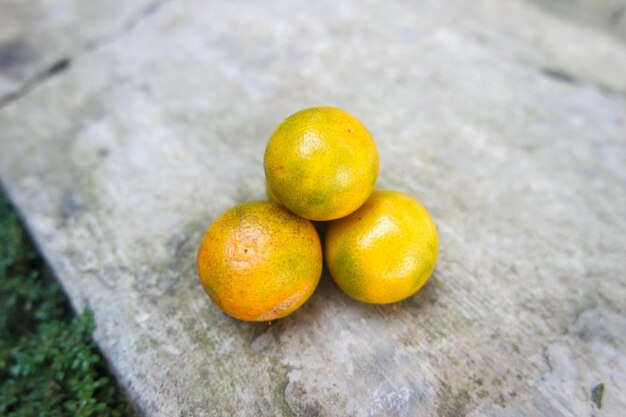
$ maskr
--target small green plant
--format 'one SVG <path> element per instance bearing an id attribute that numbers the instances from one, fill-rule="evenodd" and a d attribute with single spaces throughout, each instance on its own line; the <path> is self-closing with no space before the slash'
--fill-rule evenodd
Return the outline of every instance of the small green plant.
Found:
<path id="1" fill-rule="evenodd" d="M 43 265 L 27 236 L 17 216 L 0 190 L 0 416 L 12 417 L 55 416 L 103 417 L 126 416 L 131 414 L 129 406 L 108 373 L 106 366 L 92 338 L 94 324 L 89 310 L 74 316 L 57 282 L 46 282 L 42 276 Z"/>

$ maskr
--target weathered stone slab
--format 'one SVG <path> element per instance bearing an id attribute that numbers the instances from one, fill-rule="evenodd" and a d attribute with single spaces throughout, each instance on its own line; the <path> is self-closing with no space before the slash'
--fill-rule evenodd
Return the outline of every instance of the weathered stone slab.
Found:
<path id="1" fill-rule="evenodd" d="M 608 33 L 623 41 L 626 41 L 626 3 L 622 0 L 530 0 L 538 5 L 554 13 L 558 16 L 565 17 L 584 25 L 589 25 L 595 27 Z"/>
<path id="2" fill-rule="evenodd" d="M 55 1 L 43 0 L 2 0 L 0 14 L 0 106 L 6 101 L 27 92 L 39 82 L 66 68 L 73 57 L 88 52 L 106 42 L 112 41 L 129 30 L 140 20 L 157 10 L 163 0 L 123 0 L 101 1 L 59 0 Z"/>
<path id="3" fill-rule="evenodd" d="M 616 36 L 543 11 L 529 3 L 511 1 L 341 2 L 216 2 L 190 1 L 168 2 L 108 42 L 72 57 L 70 66 L 6 103 L 0 111 L 0 178 L 25 217 L 37 241 L 77 308 L 91 306 L 98 326 L 96 336 L 113 369 L 143 415 L 248 416 L 583 415 L 618 416 L 626 406 L 626 82 L 626 47 Z M 338 105 L 354 114 L 370 128 L 382 154 L 380 186 L 404 191 L 420 199 L 432 212 L 440 229 L 441 259 L 427 287 L 409 300 L 390 306 L 364 305 L 348 298 L 325 276 L 313 298 L 295 314 L 270 325 L 242 323 L 226 316 L 205 297 L 195 274 L 195 252 L 205 227 L 231 204 L 264 197 L 262 161 L 264 146 L 275 125 L 293 111 L 316 104 Z M 592 389 L 604 384 L 601 408 L 592 401 Z"/>

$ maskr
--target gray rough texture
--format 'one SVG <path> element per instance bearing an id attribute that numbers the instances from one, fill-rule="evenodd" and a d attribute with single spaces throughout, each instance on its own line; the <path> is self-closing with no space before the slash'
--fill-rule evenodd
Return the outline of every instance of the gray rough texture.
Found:
<path id="1" fill-rule="evenodd" d="M 92 307 L 97 324 L 96 339 L 141 414 L 152 416 L 463 416 L 620 416 L 626 408 L 626 46 L 623 27 L 624 1 L 600 2 L 594 18 L 584 18 L 591 1 L 578 1 L 567 11 L 540 1 L 455 0 L 411 2 L 337 1 L 211 2 L 201 0 L 149 2 L 0 1 L 0 178 L 76 307 Z M 364 305 L 348 298 L 325 275 L 311 300 L 293 315 L 270 325 L 239 322 L 224 315 L 203 293 L 195 272 L 195 253 L 204 229 L 225 209 L 242 201 L 264 198 L 262 154 L 273 128 L 291 112 L 317 104 L 337 105 L 353 113 L 374 133 L 381 155 L 380 186 L 407 192 L 422 201 L 434 215 L 440 231 L 441 253 L 437 269 L 424 289 L 404 302 L 387 306 Z M 601 409 L 592 399 L 593 388 L 604 383 Z"/>
<path id="2" fill-rule="evenodd" d="M 0 105 L 28 92 L 39 83 L 66 67 L 72 59 L 112 41 L 132 28 L 138 21 L 156 11 L 164 0 L 114 0 L 97 2 L 76 0 L 1 0 L 0 6 Z"/>

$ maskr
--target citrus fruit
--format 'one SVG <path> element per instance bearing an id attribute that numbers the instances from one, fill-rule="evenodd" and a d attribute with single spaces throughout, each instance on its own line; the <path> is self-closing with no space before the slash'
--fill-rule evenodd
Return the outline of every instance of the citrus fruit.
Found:
<path id="1" fill-rule="evenodd" d="M 278 204 L 280 204 L 280 203 L 274 193 L 269 186 L 269 185 L 266 179 L 265 184 L 266 195 L 268 199 L 268 201 Z"/>
<path id="2" fill-rule="evenodd" d="M 326 226 L 328 222 L 320 221 L 312 221 L 313 225 L 317 232 L 319 237 L 322 238 L 325 232 Z M 265 184 L 266 195 L 268 200 L 269 201 L 280 205 L 281 204 L 276 197 L 266 181 Z"/>
<path id="3" fill-rule="evenodd" d="M 311 220 L 331 220 L 346 216 L 361 206 L 373 191 L 379 172 L 379 159 L 375 142 L 366 128 L 355 118 L 341 109 L 330 107 L 315 107 L 300 111 L 290 116 L 279 125 L 270 138 L 265 152 L 264 165 L 267 182 L 276 199 L 294 213 Z"/>
<path id="4" fill-rule="evenodd" d="M 228 314 L 239 319 L 249 321 L 268 321 L 284 317 L 299 308 L 312 294 L 321 276 L 322 262 L 321 242 L 311 222 L 295 215 L 279 205 L 270 202 L 254 201 L 233 207 L 220 216 L 208 229 L 200 246 L 197 259 L 199 276 L 203 287 L 212 300 Z"/>
<path id="5" fill-rule="evenodd" d="M 326 232 L 324 250 L 327 266 L 331 275 L 340 288 L 349 295 L 358 300 L 371 303 L 382 304 L 395 302 L 411 296 L 423 286 L 434 269 L 438 254 L 438 233 L 433 220 L 429 213 L 419 202 L 404 194 L 392 191 L 375 191 L 368 200 L 357 210 L 348 216 L 330 223 Z"/>

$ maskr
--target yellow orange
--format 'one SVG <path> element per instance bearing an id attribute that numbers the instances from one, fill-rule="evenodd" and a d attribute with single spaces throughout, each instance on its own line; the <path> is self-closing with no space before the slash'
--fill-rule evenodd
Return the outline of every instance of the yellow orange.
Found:
<path id="1" fill-rule="evenodd" d="M 267 182 L 276 199 L 294 213 L 311 220 L 332 220 L 348 215 L 362 205 L 374 189 L 379 171 L 379 158 L 375 142 L 366 128 L 355 118 L 343 110 L 332 107 L 316 107 L 300 111 L 290 116 L 278 126 L 270 138 L 265 152 L 264 165 Z"/>
<path id="2" fill-rule="evenodd" d="M 429 213 L 419 202 L 404 194 L 392 191 L 375 191 L 360 208 L 348 216 L 331 222 L 326 232 L 324 247 L 325 260 L 331 276 L 342 290 L 357 300 L 379 304 L 391 303 L 407 298 L 419 290 L 425 283 L 434 269 L 438 255 L 438 234 L 434 221 Z"/>
<path id="3" fill-rule="evenodd" d="M 235 206 L 220 216 L 208 229 L 200 246 L 197 259 L 198 271 L 201 283 L 210 298 L 228 314 L 238 319 L 250 321 L 268 321 L 284 317 L 299 308 L 312 294 L 320 278 L 322 267 L 321 242 L 311 222 L 295 215 L 279 205 L 269 202 L 254 201 Z"/>
<path id="4" fill-rule="evenodd" d="M 269 185 L 266 179 L 265 184 L 266 195 L 268 199 L 268 201 L 278 204 L 280 204 L 279 200 L 277 198 L 274 193 L 269 186 Z"/>

